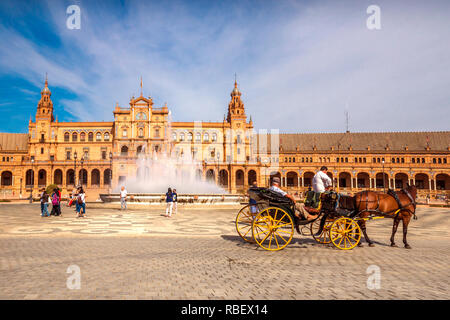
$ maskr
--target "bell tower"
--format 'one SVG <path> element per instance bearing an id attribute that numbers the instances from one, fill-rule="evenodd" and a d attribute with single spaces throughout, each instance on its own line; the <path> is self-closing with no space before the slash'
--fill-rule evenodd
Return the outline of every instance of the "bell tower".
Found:
<path id="1" fill-rule="evenodd" d="M 41 92 L 41 99 L 39 100 L 36 115 L 36 122 L 40 120 L 42 120 L 52 122 L 54 121 L 53 110 L 53 104 L 51 98 L 51 92 L 48 87 L 48 81 L 47 76 L 46 74 L 45 85 L 45 86 Z"/>
<path id="2" fill-rule="evenodd" d="M 227 161 L 237 163 L 245 163 L 247 156 L 249 153 L 249 139 L 247 138 L 248 132 L 251 126 L 247 121 L 247 118 L 245 112 L 244 104 L 241 98 L 241 93 L 235 78 L 234 87 L 231 93 L 230 92 L 231 99 L 228 105 L 227 125 L 225 153 Z M 232 176 L 231 184 L 234 185 L 234 177 Z"/>
<path id="3" fill-rule="evenodd" d="M 244 106 L 244 104 L 241 99 L 241 93 L 238 88 L 237 86 L 237 82 L 235 79 L 234 88 L 230 94 L 231 98 L 231 100 L 229 103 L 228 107 L 228 111 L 227 122 L 231 122 L 233 120 L 244 120 L 245 123 L 246 118 Z"/>

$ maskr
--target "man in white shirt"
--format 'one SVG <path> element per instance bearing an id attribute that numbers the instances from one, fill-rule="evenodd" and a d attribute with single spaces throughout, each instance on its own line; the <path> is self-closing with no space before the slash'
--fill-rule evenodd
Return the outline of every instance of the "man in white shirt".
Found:
<path id="1" fill-rule="evenodd" d="M 308 212 L 305 208 L 304 204 L 302 203 L 296 203 L 294 197 L 279 188 L 280 182 L 280 178 L 276 177 L 274 177 L 272 181 L 272 185 L 269 189 L 278 193 L 282 195 L 283 196 L 287 197 L 292 200 L 295 204 L 295 215 L 300 218 L 299 214 L 301 214 L 305 220 L 312 220 L 316 219 L 319 215 L 313 215 Z"/>
<path id="2" fill-rule="evenodd" d="M 120 194 L 121 210 L 126 209 L 127 209 L 126 196 L 127 198 L 127 191 L 123 185 L 121 188 Z"/>
<path id="3" fill-rule="evenodd" d="M 313 191 L 317 193 L 322 193 L 329 189 L 332 185 L 332 181 L 330 177 L 327 174 L 327 170 L 328 170 L 326 166 L 322 166 L 318 172 L 315 175 L 313 179 Z"/>

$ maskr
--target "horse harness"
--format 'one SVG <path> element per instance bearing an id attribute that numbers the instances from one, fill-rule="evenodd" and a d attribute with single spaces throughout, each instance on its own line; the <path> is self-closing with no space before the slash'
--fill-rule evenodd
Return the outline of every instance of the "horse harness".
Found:
<path id="1" fill-rule="evenodd" d="M 401 211 L 408 211 L 413 215 L 413 219 L 417 221 L 417 217 L 415 213 L 417 203 L 409 192 L 408 190 L 404 189 L 400 190 L 409 198 L 410 202 L 406 205 L 402 205 L 400 200 L 396 191 L 390 188 L 387 193 L 387 194 L 393 197 L 397 201 L 398 208 L 393 210 L 386 213 L 380 211 L 379 209 L 380 201 L 378 196 L 377 199 L 377 207 L 374 209 L 366 209 L 359 212 L 373 212 L 379 214 L 383 216 L 393 216 L 390 214 L 394 213 L 395 215 L 394 219 L 396 219 Z M 366 196 L 366 203 L 373 202 L 369 200 L 369 192 L 365 190 Z M 407 208 L 409 205 L 414 205 L 414 212 Z M 362 201 L 362 196 L 360 199 L 360 204 Z"/>

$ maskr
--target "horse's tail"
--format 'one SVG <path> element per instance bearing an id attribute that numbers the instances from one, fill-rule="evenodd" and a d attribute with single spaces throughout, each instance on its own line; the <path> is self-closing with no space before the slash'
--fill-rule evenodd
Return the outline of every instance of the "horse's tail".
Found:
<path id="1" fill-rule="evenodd" d="M 354 195 L 353 198 L 353 211 L 350 215 L 350 217 L 355 217 L 360 211 L 360 210 L 359 206 L 361 204 L 361 197 L 359 197 L 360 201 L 359 199 L 359 205 L 358 205 L 357 201 L 358 195 Z"/>

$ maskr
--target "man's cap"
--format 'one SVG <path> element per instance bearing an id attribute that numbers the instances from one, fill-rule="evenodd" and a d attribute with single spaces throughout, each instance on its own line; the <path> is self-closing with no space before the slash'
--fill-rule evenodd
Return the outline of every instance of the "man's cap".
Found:
<path id="1" fill-rule="evenodd" d="M 279 177 L 275 177 L 271 180 L 275 183 L 279 183 L 278 184 L 280 183 L 280 178 Z"/>

